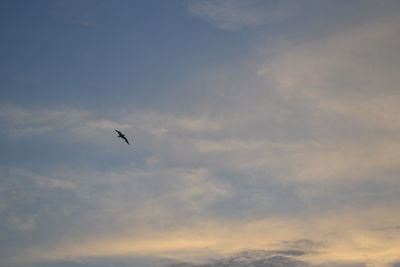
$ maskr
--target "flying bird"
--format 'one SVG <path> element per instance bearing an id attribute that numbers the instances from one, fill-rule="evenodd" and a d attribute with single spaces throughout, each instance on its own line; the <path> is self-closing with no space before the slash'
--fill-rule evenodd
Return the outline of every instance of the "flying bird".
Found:
<path id="1" fill-rule="evenodd" d="M 119 137 L 125 140 L 125 141 L 129 146 L 129 141 L 127 139 L 124 134 L 123 134 L 119 131 L 115 129 L 115 130 L 118 134 L 118 138 Z"/>

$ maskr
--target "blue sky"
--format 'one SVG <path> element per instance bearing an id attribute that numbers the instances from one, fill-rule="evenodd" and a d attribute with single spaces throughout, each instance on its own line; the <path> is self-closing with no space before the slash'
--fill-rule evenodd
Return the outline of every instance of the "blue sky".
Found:
<path id="1" fill-rule="evenodd" d="M 259 0 L 103 1 L 99 0 L 31 1 L 16 0 L 0 2 L 0 71 L 0 175 L 0 266 L 15 267 L 48 266 L 167 266 L 173 263 L 195 264 L 225 259 L 242 251 L 265 251 L 267 257 L 296 249 L 299 255 L 283 254 L 305 266 L 398 266 L 400 247 L 399 234 L 400 98 L 399 89 L 400 7 L 398 1 L 263 1 Z M 133 145 L 128 146 L 115 135 L 114 128 L 124 132 Z"/>
<path id="2" fill-rule="evenodd" d="M 185 13 L 185 4 L 179 1 L 164 3 L 157 1 L 141 1 L 133 3 L 126 1 L 111 3 L 107 1 L 99 1 L 95 4 L 90 1 L 79 1 L 26 3 L 18 2 L 3 2 L 3 42 L 4 57 L 9 63 L 2 72 L 7 78 L 10 89 L 5 96 L 11 100 L 20 101 L 24 100 L 30 103 L 34 100 L 59 104 L 59 97 L 65 97 L 64 103 L 72 105 L 113 107 L 117 105 L 125 106 L 158 104 L 173 90 L 174 84 L 190 73 L 211 64 L 226 61 L 246 46 L 246 41 L 236 35 L 212 29 L 194 19 Z M 95 93 L 97 101 L 89 101 L 92 97 Z M 15 92 L 14 87 L 26 89 Z M 227 48 L 224 42 L 232 42 Z M 154 95 L 160 95 L 156 101 Z"/>

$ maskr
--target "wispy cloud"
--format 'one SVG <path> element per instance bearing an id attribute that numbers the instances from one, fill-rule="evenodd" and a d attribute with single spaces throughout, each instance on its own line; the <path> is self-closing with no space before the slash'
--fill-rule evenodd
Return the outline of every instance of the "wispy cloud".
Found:
<path id="1" fill-rule="evenodd" d="M 172 229 L 160 232 L 141 228 L 141 236 L 117 235 L 65 244 L 54 248 L 46 246 L 35 246 L 29 251 L 30 255 L 42 260 L 55 260 L 60 259 L 120 255 L 152 255 L 152 257 L 167 258 L 185 261 L 198 260 L 200 256 L 215 255 L 216 258 L 242 250 L 264 250 L 275 255 L 294 256 L 300 261 L 307 262 L 312 266 L 320 264 L 334 266 L 346 266 L 345 262 L 362 263 L 366 265 L 381 266 L 386 266 L 396 260 L 400 247 L 396 234 L 373 231 L 373 226 L 382 222 L 375 216 L 380 216 L 395 221 L 398 217 L 389 209 L 378 208 L 367 211 L 358 211 L 325 213 L 316 218 L 295 218 L 288 219 L 271 218 L 257 221 L 237 222 L 205 220 L 190 224 L 186 228 Z M 307 235 L 311 240 L 299 242 Z M 298 249 L 294 252 L 292 243 Z"/>
<path id="2" fill-rule="evenodd" d="M 207 0 L 205 1 L 187 1 L 188 7 L 188 11 L 193 15 L 203 19 L 213 24 L 221 29 L 228 30 L 234 30 L 252 26 L 257 26 L 272 22 L 283 20 L 292 14 L 294 8 L 292 3 L 291 7 L 287 6 L 283 2 L 279 3 L 275 3 L 255 0 Z"/>
<path id="3" fill-rule="evenodd" d="M 211 166 L 216 170 L 223 171 L 234 170 L 242 172 L 262 172 L 267 173 L 272 170 L 280 173 L 279 179 L 298 179 L 311 181 L 368 177 L 385 170 L 395 170 L 399 164 L 397 148 L 400 144 L 394 139 L 375 135 L 370 137 L 338 139 L 336 137 L 329 142 L 327 137 L 313 140 L 273 141 L 266 138 L 259 138 L 255 139 L 250 136 L 242 136 L 226 138 L 220 138 L 228 133 L 240 132 L 242 127 L 247 127 L 246 122 L 239 122 L 230 126 L 229 121 L 234 118 L 227 118 L 227 122 L 223 122 L 223 117 L 212 120 L 202 115 L 191 117 L 161 113 L 135 113 L 134 117 L 127 113 L 117 120 L 98 119 L 98 115 L 86 111 L 69 109 L 65 110 L 29 110 L 18 108 L 14 108 L 10 110 L 3 110 L 2 117 L 10 126 L 6 128 L 7 134 L 15 138 L 49 133 L 63 135 L 71 139 L 98 140 L 104 142 L 115 128 L 124 129 L 130 129 L 141 139 L 156 149 L 154 141 L 165 148 L 157 155 L 158 161 L 154 157 L 152 163 L 163 161 L 175 164 L 182 160 L 189 164 L 197 160 L 198 166 Z M 322 99 L 318 105 L 324 104 Z M 192 160 L 185 155 L 191 155 Z M 395 113 L 389 116 L 395 117 Z"/>
<path id="4" fill-rule="evenodd" d="M 53 7 L 52 14 L 54 18 L 68 24 L 74 24 L 79 25 L 85 27 L 91 27 L 95 26 L 97 22 L 95 8 L 96 6 L 94 1 L 88 0 L 75 2 L 60 0 L 55 2 Z"/>
<path id="5" fill-rule="evenodd" d="M 393 57 L 397 57 L 393 52 L 399 41 L 397 36 L 399 17 L 394 15 L 370 21 L 364 25 L 342 31 L 325 38 L 290 49 L 277 57 L 272 64 L 268 63 L 266 67 L 259 71 L 259 75 L 265 78 L 268 85 L 278 91 L 287 101 L 307 101 L 306 104 L 320 112 L 330 112 L 355 119 L 360 122 L 368 122 L 377 126 L 399 127 L 394 118 L 398 112 L 395 105 L 399 100 L 395 88 L 399 81 L 395 71 L 399 67 Z"/>

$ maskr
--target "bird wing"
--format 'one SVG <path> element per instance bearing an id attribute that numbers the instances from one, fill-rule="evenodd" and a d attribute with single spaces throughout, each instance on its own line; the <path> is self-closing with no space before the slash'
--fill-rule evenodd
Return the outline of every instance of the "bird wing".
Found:
<path id="1" fill-rule="evenodd" d="M 115 130 L 119 135 L 123 134 L 121 132 L 115 129 Z"/>
<path id="2" fill-rule="evenodd" d="M 126 137 L 124 136 L 120 137 L 123 138 L 126 142 L 129 146 L 129 143 Z"/>

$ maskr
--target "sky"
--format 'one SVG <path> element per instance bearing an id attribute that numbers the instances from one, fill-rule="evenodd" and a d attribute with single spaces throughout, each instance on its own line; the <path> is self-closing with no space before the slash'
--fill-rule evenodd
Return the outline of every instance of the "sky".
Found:
<path id="1" fill-rule="evenodd" d="M 100 0 L 3 0 L 0 6 L 0 267 L 108 267 L 223 266 L 259 266 L 261 261 L 269 266 L 400 267 L 400 2 L 395 0 L 309 0 L 118 0 L 114 1 Z M 121 130 L 131 142 L 130 146 L 118 137 L 113 129 Z"/>

